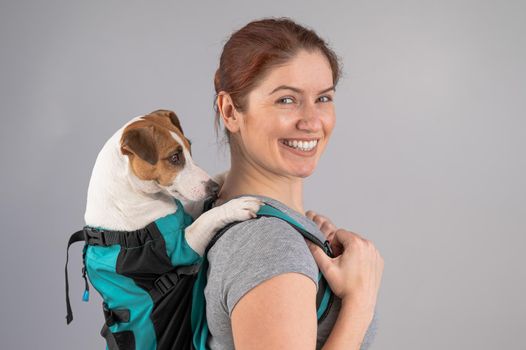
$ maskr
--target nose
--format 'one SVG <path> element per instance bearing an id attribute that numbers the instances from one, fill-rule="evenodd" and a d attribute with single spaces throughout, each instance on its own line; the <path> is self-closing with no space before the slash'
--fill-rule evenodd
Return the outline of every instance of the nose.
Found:
<path id="1" fill-rule="evenodd" d="M 207 194 L 210 195 L 214 195 L 218 193 L 220 188 L 218 184 L 212 180 L 208 180 L 205 185 L 205 189 Z"/>
<path id="2" fill-rule="evenodd" d="M 320 111 L 317 110 L 315 105 L 313 106 L 309 104 L 305 104 L 301 111 L 301 118 L 298 122 L 298 129 L 309 132 L 309 133 L 316 132 L 322 129 L 322 125 Z"/>

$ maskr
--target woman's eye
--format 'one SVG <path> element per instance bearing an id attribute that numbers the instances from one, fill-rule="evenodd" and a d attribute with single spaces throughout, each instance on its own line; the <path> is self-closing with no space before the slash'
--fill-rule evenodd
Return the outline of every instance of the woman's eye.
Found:
<path id="1" fill-rule="evenodd" d="M 289 97 L 282 97 L 284 98 L 280 98 L 277 102 L 283 104 L 290 104 L 294 102 L 293 98 Z"/>
<path id="2" fill-rule="evenodd" d="M 329 96 L 322 96 L 318 99 L 323 100 L 320 102 L 328 102 L 332 101 L 332 98 Z"/>

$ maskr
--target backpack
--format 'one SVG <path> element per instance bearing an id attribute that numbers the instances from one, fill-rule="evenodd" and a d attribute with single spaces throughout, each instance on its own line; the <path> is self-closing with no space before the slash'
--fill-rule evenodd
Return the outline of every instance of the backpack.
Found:
<path id="1" fill-rule="evenodd" d="M 65 273 L 66 289 L 67 325 L 73 320 L 69 297 L 69 288 L 67 266 L 71 244 L 84 240 L 82 277 L 86 283 L 82 301 L 89 301 L 89 280 L 103 298 L 104 324 L 100 334 L 105 338 L 108 350 L 165 350 L 170 349 L 205 350 L 209 333 L 206 317 L 204 289 L 206 285 L 208 262 L 206 257 L 209 250 L 228 229 L 239 222 L 230 223 L 215 234 L 201 257 L 190 248 L 185 249 L 184 235 L 172 233 L 191 224 L 192 218 L 184 210 L 177 200 L 178 212 L 152 222 L 143 229 L 132 231 L 110 231 L 87 226 L 71 235 L 68 244 Z M 264 204 L 257 213 L 257 218 L 265 216 L 277 217 L 287 222 L 306 238 L 321 247 L 329 256 L 333 256 L 328 241 L 322 242 L 291 217 L 269 204 Z M 334 298 L 326 280 L 320 272 L 318 276 L 318 288 L 316 300 L 318 324 L 326 317 Z M 205 210 L 211 208 L 213 198 L 205 203 Z"/>

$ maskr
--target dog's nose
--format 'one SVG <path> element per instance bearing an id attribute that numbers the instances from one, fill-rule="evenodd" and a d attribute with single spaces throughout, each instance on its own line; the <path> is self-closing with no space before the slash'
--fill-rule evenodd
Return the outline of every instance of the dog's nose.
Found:
<path id="1" fill-rule="evenodd" d="M 206 192 L 209 194 L 214 194 L 214 195 L 218 193 L 220 188 L 218 184 L 212 180 L 208 180 L 206 184 Z"/>

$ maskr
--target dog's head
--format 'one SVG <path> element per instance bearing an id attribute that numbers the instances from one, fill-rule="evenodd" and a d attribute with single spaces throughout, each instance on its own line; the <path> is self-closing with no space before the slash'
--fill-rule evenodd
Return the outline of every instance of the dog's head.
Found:
<path id="1" fill-rule="evenodd" d="M 191 155 L 191 144 L 184 134 L 178 118 L 174 112 L 167 110 L 157 110 L 127 125 L 123 131 L 120 142 L 122 155 L 128 156 L 131 181 L 134 187 L 144 192 L 151 193 L 164 192 L 181 200 L 196 201 L 203 199 L 217 191 L 218 187 L 211 179 L 209 175 L 193 163 Z"/>

